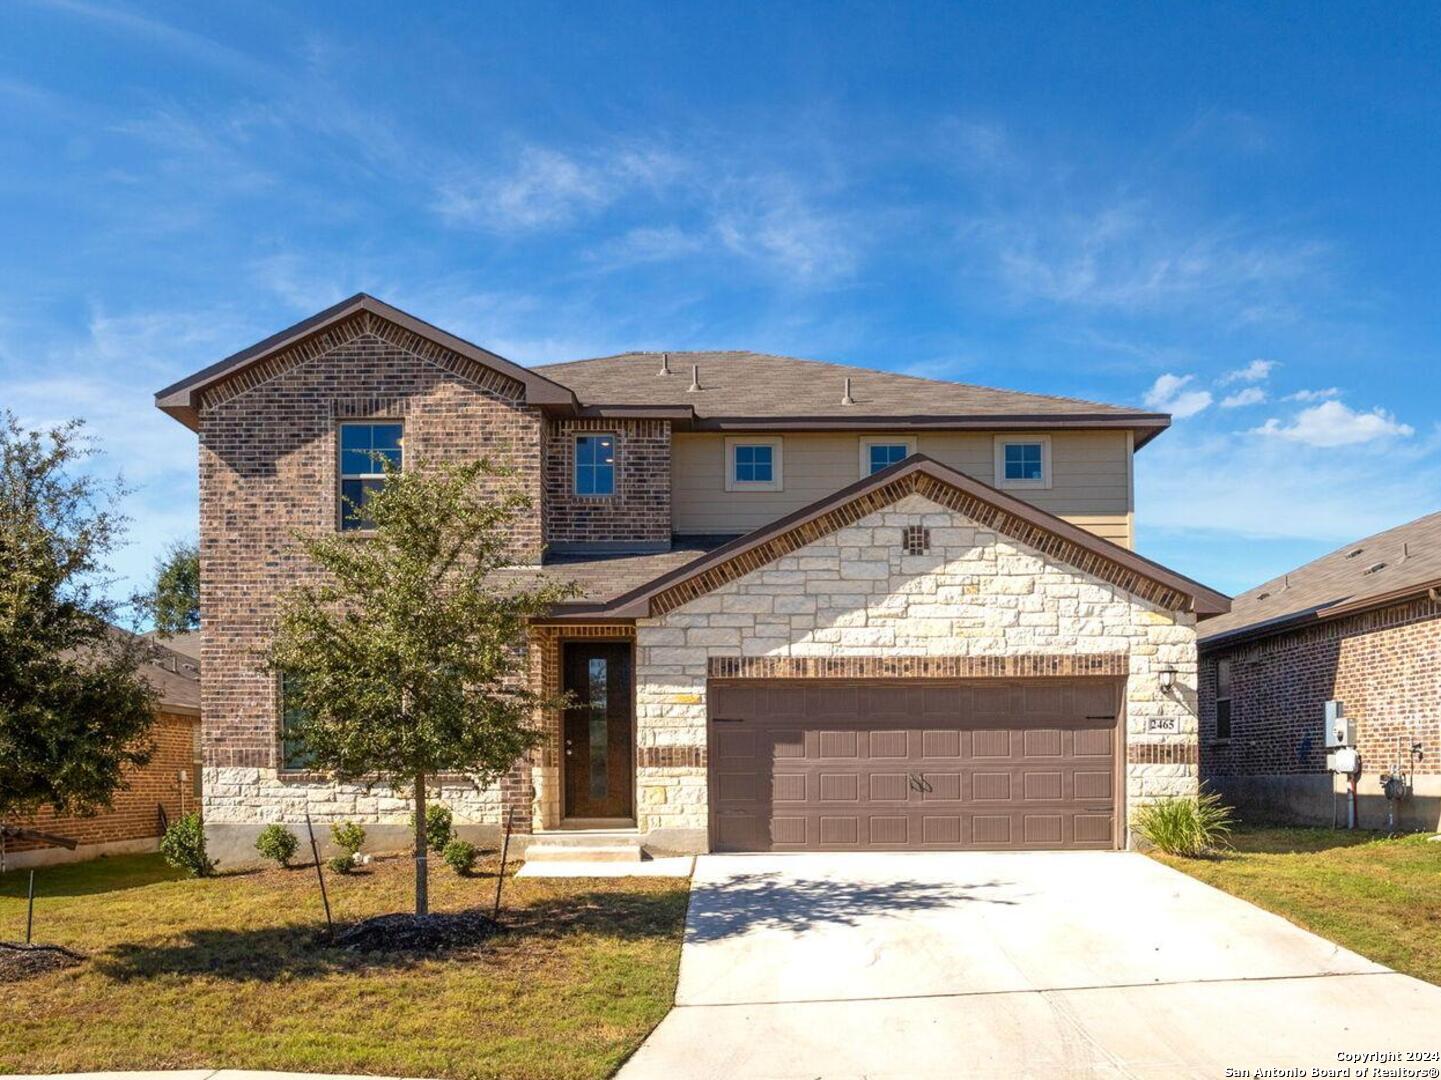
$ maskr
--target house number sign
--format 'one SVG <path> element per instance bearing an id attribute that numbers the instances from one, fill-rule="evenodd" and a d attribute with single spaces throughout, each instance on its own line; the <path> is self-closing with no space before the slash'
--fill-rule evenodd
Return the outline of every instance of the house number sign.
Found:
<path id="1" fill-rule="evenodd" d="M 1163 733 L 1180 734 L 1180 721 L 1178 717 L 1147 717 L 1146 733 Z"/>

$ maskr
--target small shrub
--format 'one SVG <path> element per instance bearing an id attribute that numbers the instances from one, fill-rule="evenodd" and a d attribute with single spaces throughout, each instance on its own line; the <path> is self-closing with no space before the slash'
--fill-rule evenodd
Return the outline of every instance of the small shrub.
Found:
<path id="1" fill-rule="evenodd" d="M 458 875 L 467 876 L 472 872 L 478 853 L 476 847 L 468 841 L 456 838 L 449 841 L 445 846 L 442 853 L 442 858 Z"/>
<path id="2" fill-rule="evenodd" d="M 366 833 L 363 827 L 356 823 L 347 821 L 331 824 L 331 838 L 334 845 L 349 856 L 353 858 L 363 847 L 366 837 Z"/>
<path id="3" fill-rule="evenodd" d="M 330 857 L 327 861 L 327 865 L 334 873 L 346 874 L 350 873 L 354 866 L 353 856 L 349 854 L 338 854 Z"/>
<path id="4" fill-rule="evenodd" d="M 211 876 L 214 872 L 216 863 L 208 858 L 201 815 L 197 812 L 192 812 L 177 819 L 169 825 L 161 842 L 161 852 L 169 864 L 200 878 Z"/>
<path id="5" fill-rule="evenodd" d="M 439 803 L 432 803 L 427 806 L 425 817 L 425 829 L 427 846 L 431 851 L 442 852 L 454 837 L 453 814 L 449 808 Z M 412 812 L 410 819 L 410 826 L 413 833 L 415 822 L 415 816 Z"/>
<path id="6" fill-rule="evenodd" d="M 1228 846 L 1234 812 L 1221 801 L 1219 794 L 1205 791 L 1195 798 L 1179 797 L 1165 799 L 1140 807 L 1135 816 L 1134 829 L 1146 840 L 1164 853 L 1191 858 L 1203 857 Z"/>
<path id="7" fill-rule="evenodd" d="M 262 830 L 256 840 L 255 847 L 262 857 L 275 861 L 282 867 L 288 866 L 290 861 L 295 855 L 299 846 L 299 840 L 295 833 L 282 824 L 273 822 Z"/>

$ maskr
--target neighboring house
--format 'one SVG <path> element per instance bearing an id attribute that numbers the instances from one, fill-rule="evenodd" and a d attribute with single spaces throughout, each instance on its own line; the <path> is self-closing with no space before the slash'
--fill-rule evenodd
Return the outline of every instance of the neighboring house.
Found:
<path id="1" fill-rule="evenodd" d="M 1253 821 L 1332 825 L 1347 822 L 1347 780 L 1326 770 L 1325 702 L 1338 700 L 1354 726 L 1362 766 L 1358 787 L 1358 818 L 1364 828 L 1385 827 L 1392 809 L 1402 829 L 1441 828 L 1441 512 L 1347 545 L 1236 598 L 1231 613 L 1206 622 L 1201 634 L 1201 754 L 1203 779 Z M 1409 796 L 1389 806 L 1379 777 L 1399 773 L 1407 779 Z"/>
<path id="2" fill-rule="evenodd" d="M 57 815 L 47 808 L 31 816 L 6 819 L 5 824 L 30 828 L 78 841 L 76 850 L 34 841 L 6 841 L 4 863 L 9 868 L 85 860 L 105 854 L 156 851 L 166 821 L 200 808 L 200 705 L 201 691 L 197 634 L 186 634 L 158 642 L 157 657 L 141 670 L 159 696 L 159 706 L 149 737 L 153 744 L 152 758 L 144 767 L 125 770 L 123 786 L 113 797 L 111 808 L 92 815 Z"/>
<path id="3" fill-rule="evenodd" d="M 654 851 L 839 849 L 1125 847 L 1128 809 L 1151 797 L 1196 791 L 1195 621 L 1227 610 L 1227 598 L 1133 553 L 1132 453 L 1169 426 L 1167 415 L 754 353 L 640 353 L 526 369 L 361 294 L 159 392 L 157 405 L 199 433 L 206 825 L 217 854 L 242 857 L 265 821 L 359 818 L 379 844 L 404 842 L 409 797 L 373 786 L 332 784 L 286 754 L 284 686 L 258 666 L 280 593 L 311 571 L 294 551 L 293 529 L 364 529 L 364 520 L 343 520 L 341 499 L 379 483 L 369 450 L 383 451 L 405 469 L 425 460 L 490 458 L 511 465 L 537 511 L 515 531 L 516 574 L 544 573 L 579 582 L 584 594 L 533 625 L 528 661 L 537 686 L 573 690 L 584 706 L 543 718 L 545 744 L 490 789 L 450 777 L 439 794 L 474 832 L 493 834 L 508 810 L 523 834 L 591 825 Z"/>

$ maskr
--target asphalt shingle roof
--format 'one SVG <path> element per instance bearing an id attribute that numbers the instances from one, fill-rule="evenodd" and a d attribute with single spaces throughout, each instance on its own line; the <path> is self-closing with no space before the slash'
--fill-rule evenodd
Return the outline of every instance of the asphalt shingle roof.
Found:
<path id="1" fill-rule="evenodd" d="M 1441 578 L 1441 511 L 1346 545 L 1292 571 L 1234 597 L 1230 613 L 1213 618 L 1202 624 L 1202 643 L 1233 633 L 1258 630 L 1270 623 L 1287 624 L 1340 604 L 1351 606 L 1409 588 L 1420 588 Z"/>
<path id="2" fill-rule="evenodd" d="M 1005 390 L 804 359 L 742 351 L 701 351 L 697 352 L 634 352 L 608 357 L 538 366 L 531 370 L 573 390 L 582 403 L 693 407 L 697 417 L 807 418 L 841 416 L 1095 416 L 1111 418 L 1154 415 L 1137 410 L 1083 400 Z M 700 392 L 690 392 L 693 365 L 699 368 Z M 850 378 L 853 405 L 842 405 L 846 378 Z M 671 375 L 659 374 L 667 356 Z"/>

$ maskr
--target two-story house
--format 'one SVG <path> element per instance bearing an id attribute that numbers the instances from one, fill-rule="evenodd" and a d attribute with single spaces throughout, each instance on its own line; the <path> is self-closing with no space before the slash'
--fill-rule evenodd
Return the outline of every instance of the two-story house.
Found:
<path id="1" fill-rule="evenodd" d="M 159 392 L 157 405 L 199 433 L 205 819 L 220 856 L 241 857 L 266 821 L 357 818 L 380 840 L 402 841 L 409 804 L 400 794 L 312 775 L 287 754 L 284 687 L 258 665 L 280 592 L 309 570 L 294 548 L 293 530 L 350 528 L 342 497 L 364 500 L 379 449 L 405 468 L 423 460 L 490 458 L 510 464 L 539 510 L 516 534 L 516 573 L 552 573 L 579 583 L 583 594 L 532 626 L 528 665 L 539 686 L 571 690 L 579 704 L 564 715 L 538 717 L 546 741 L 495 787 L 447 777 L 439 794 L 461 820 L 493 833 L 508 812 L 520 831 L 547 835 L 587 826 L 653 851 L 1126 847 L 1128 806 L 1196 789 L 1196 620 L 1228 609 L 1228 598 L 1133 553 L 1133 454 L 1168 426 L 1169 417 L 1131 409 L 754 353 L 638 353 L 527 369 L 361 294 Z"/>

